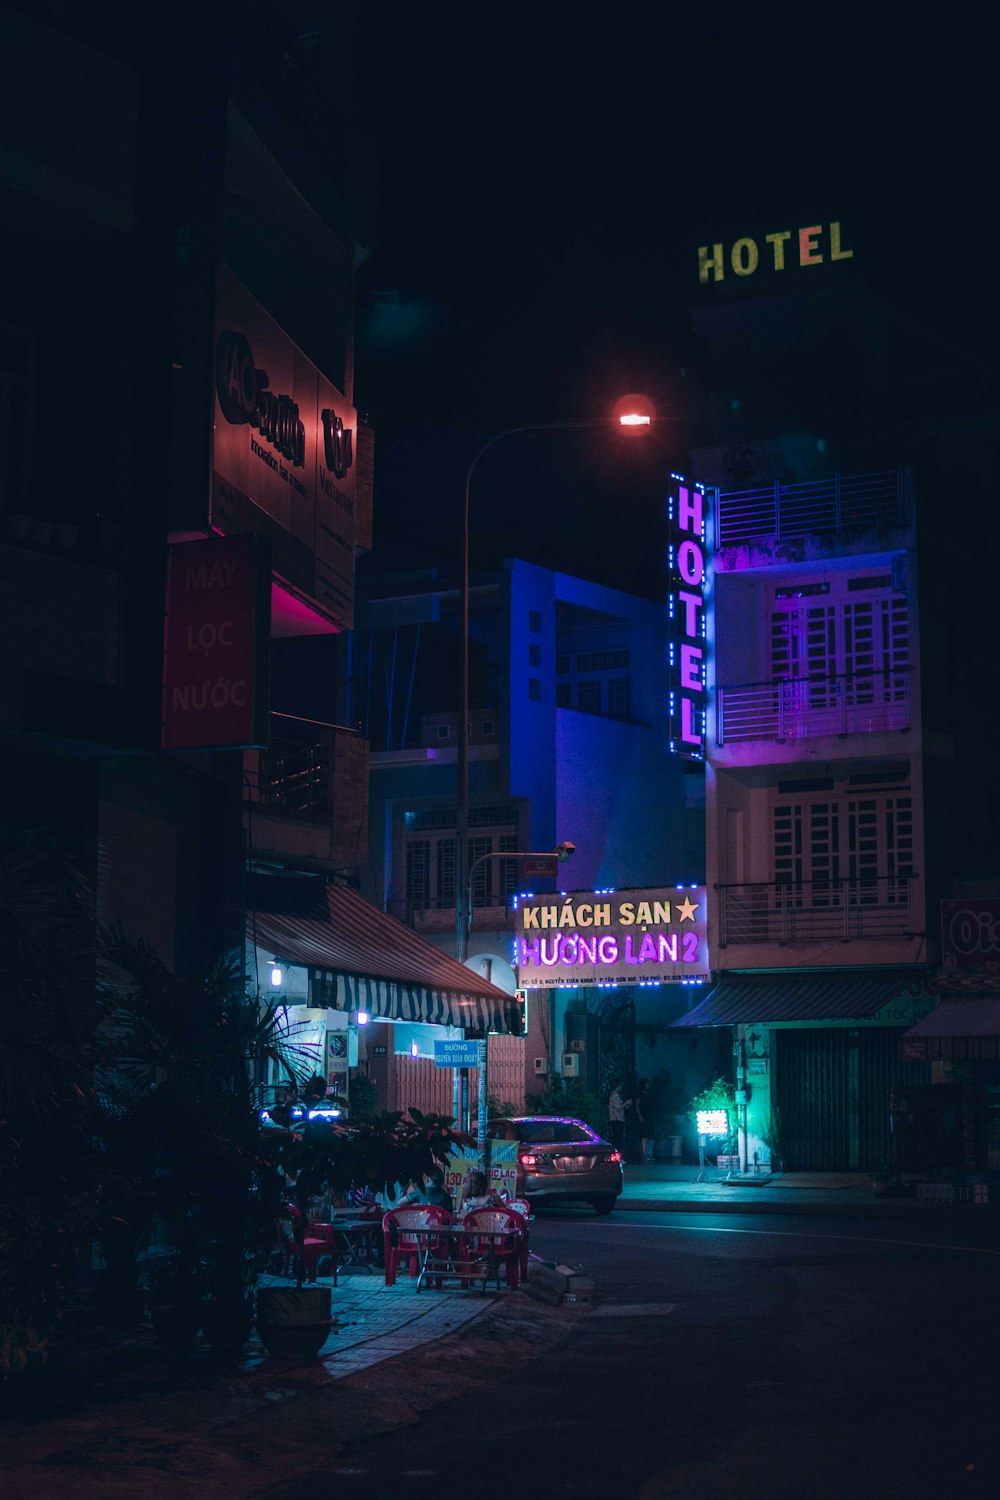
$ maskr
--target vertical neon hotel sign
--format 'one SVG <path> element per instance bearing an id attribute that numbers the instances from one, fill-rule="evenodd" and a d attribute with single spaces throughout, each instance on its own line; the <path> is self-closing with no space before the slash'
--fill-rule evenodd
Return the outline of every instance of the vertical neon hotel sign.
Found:
<path id="1" fill-rule="evenodd" d="M 703 760 L 705 755 L 707 696 L 707 625 L 709 585 L 707 535 L 709 499 L 704 487 L 672 474 L 668 498 L 669 734 L 671 751 L 685 758 Z"/>

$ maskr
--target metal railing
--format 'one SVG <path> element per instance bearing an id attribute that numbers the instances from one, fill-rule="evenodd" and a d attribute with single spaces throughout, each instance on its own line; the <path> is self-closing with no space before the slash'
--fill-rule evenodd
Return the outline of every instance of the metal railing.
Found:
<path id="1" fill-rule="evenodd" d="M 779 680 L 717 688 L 717 745 L 763 740 L 780 742 L 821 736 L 859 734 L 909 729 L 910 725 L 910 685 L 909 668 L 811 678 Z"/>
<path id="2" fill-rule="evenodd" d="M 869 530 L 884 526 L 902 526 L 906 516 L 906 474 L 898 469 L 858 475 L 834 475 L 832 479 L 789 484 L 775 483 L 751 489 L 719 491 L 717 511 L 717 545 L 724 548 L 762 537 L 786 538 L 795 536 L 837 534 L 847 531 Z"/>
<path id="3" fill-rule="evenodd" d="M 721 946 L 748 944 L 788 945 L 835 940 L 845 942 L 866 939 L 904 936 L 913 933 L 912 889 L 915 876 L 911 873 L 892 876 L 788 882 L 765 882 L 717 886 Z"/>
<path id="4" fill-rule="evenodd" d="M 244 800 L 307 821 L 328 821 L 334 810 L 334 764 L 338 742 L 360 739 L 356 730 L 272 712 L 272 720 L 301 726 L 302 738 L 274 737 L 266 749 L 246 752 L 244 756 Z"/>

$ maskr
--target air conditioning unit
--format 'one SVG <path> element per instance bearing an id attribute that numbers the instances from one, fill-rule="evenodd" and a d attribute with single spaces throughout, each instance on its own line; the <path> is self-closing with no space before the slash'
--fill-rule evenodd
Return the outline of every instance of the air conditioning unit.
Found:
<path id="1" fill-rule="evenodd" d="M 564 1052 L 562 1058 L 562 1073 L 564 1077 L 573 1078 L 578 1078 L 580 1075 L 581 1054 L 577 1052 Z"/>
<path id="2" fill-rule="evenodd" d="M 534 1060 L 534 1074 L 539 1075 L 547 1073 L 548 1069 L 547 1059 L 544 1057 L 536 1057 Z"/>

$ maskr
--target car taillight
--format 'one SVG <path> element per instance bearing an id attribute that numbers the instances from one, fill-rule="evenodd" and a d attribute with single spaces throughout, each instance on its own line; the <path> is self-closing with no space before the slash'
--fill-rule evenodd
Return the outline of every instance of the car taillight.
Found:
<path id="1" fill-rule="evenodd" d="M 537 1162 L 537 1157 L 533 1154 L 519 1154 L 519 1162 L 521 1166 L 531 1168 L 535 1166 Z"/>
<path id="2" fill-rule="evenodd" d="M 611 1152 L 608 1158 L 611 1162 L 620 1163 L 622 1159 L 621 1151 L 616 1150 Z"/>

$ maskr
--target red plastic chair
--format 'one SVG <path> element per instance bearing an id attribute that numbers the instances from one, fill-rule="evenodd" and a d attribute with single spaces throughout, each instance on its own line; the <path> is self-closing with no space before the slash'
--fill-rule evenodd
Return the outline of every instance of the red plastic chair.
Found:
<path id="1" fill-rule="evenodd" d="M 496 1272 L 499 1287 L 499 1267 L 503 1267 L 508 1288 L 515 1291 L 519 1284 L 519 1275 L 527 1247 L 526 1224 L 520 1215 L 507 1208 L 481 1208 L 472 1210 L 464 1217 L 462 1224 L 469 1232 L 466 1254 L 471 1269 L 477 1262 L 483 1270 L 484 1284 L 493 1268 Z M 515 1231 L 516 1237 L 513 1242 L 497 1239 L 498 1234 L 504 1231 Z"/>
<path id="2" fill-rule="evenodd" d="M 319 1255 L 330 1247 L 323 1233 L 323 1226 L 307 1224 L 303 1240 L 299 1242 L 292 1238 L 285 1243 L 283 1271 L 285 1275 L 292 1276 L 295 1263 L 300 1260 L 302 1269 L 302 1279 L 313 1282 L 317 1280 Z M 294 1225 L 301 1217 L 301 1213 L 296 1205 L 289 1203 L 288 1209 Z"/>
<path id="3" fill-rule="evenodd" d="M 513 1202 L 506 1206 L 506 1211 L 520 1221 L 518 1226 L 520 1237 L 518 1242 L 519 1252 L 519 1267 L 520 1279 L 526 1280 L 528 1275 L 529 1251 L 529 1222 L 525 1214 Z M 518 1204 L 524 1200 L 517 1200 Z"/>
<path id="4" fill-rule="evenodd" d="M 317 1281 L 319 1256 L 323 1251 L 328 1249 L 327 1242 L 309 1232 L 301 1243 L 292 1240 L 286 1245 L 284 1264 L 284 1274 L 290 1276 L 293 1272 L 294 1262 L 301 1257 L 303 1272 L 303 1279 L 312 1282 Z"/>
<path id="5" fill-rule="evenodd" d="M 387 1211 L 382 1220 L 384 1249 L 385 1275 L 385 1286 L 394 1285 L 399 1265 L 408 1261 L 410 1278 L 415 1278 L 418 1273 L 422 1246 L 420 1237 L 406 1234 L 407 1229 L 432 1227 L 437 1224 L 448 1225 L 455 1222 L 452 1215 L 445 1209 L 436 1205 L 410 1205 Z"/>

